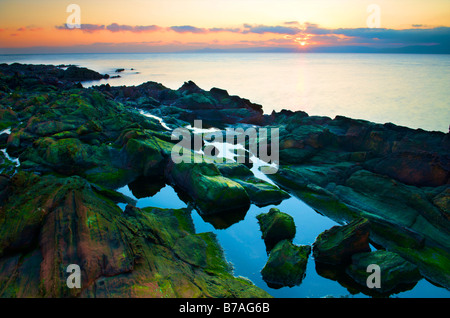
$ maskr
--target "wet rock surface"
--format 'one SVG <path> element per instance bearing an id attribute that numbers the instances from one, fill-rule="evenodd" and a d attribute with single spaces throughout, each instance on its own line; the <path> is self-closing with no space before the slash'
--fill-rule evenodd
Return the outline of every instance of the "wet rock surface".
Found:
<path id="1" fill-rule="evenodd" d="M 280 288 L 285 286 L 292 287 L 301 283 L 305 275 L 308 257 L 311 251 L 311 247 L 307 245 L 299 246 L 294 245 L 288 240 L 282 240 L 276 244 L 274 248 L 271 251 L 267 262 L 261 272 L 263 278 L 266 283 L 273 288 Z"/>
<path id="2" fill-rule="evenodd" d="M 282 212 L 276 208 L 271 208 L 268 213 L 259 214 L 257 217 L 260 228 L 262 233 L 262 237 L 265 242 L 267 250 L 269 251 L 279 242 L 283 240 L 287 240 L 291 241 L 295 237 L 296 231 L 296 226 L 292 217 L 288 214 Z"/>
<path id="3" fill-rule="evenodd" d="M 361 253 L 352 256 L 352 264 L 346 269 L 346 273 L 362 286 L 368 286 L 367 281 L 370 280 L 367 269 L 372 269 L 368 266 L 374 265 L 379 266 L 379 272 L 380 274 L 377 288 L 373 288 L 373 291 L 381 294 L 389 292 L 403 285 L 413 284 L 414 285 L 422 278 L 417 267 L 394 253 L 387 251 L 380 250 L 375 252 Z M 372 270 L 368 271 L 371 275 Z M 372 281 L 369 283 L 378 283 Z"/>
<path id="4" fill-rule="evenodd" d="M 341 226 L 335 226 L 319 235 L 313 245 L 313 254 L 316 262 L 338 265 L 349 263 L 351 260 L 352 255 L 370 251 L 369 242 L 369 223 L 365 218 L 360 220 L 356 220 L 347 225 Z"/>

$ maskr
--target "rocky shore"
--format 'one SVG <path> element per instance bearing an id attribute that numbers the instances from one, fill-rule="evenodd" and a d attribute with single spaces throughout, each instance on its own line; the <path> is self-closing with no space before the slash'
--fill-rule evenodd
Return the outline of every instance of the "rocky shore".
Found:
<path id="1" fill-rule="evenodd" d="M 272 210 L 259 218 L 262 234 L 270 255 L 262 274 L 267 283 L 280 287 L 301 284 L 307 260 L 311 250 L 319 274 L 372 295 L 387 295 L 424 279 L 450 290 L 450 134 L 415 130 L 390 124 L 379 124 L 339 116 L 335 118 L 311 116 L 303 112 L 283 111 L 265 115 L 261 106 L 217 88 L 206 91 L 189 81 L 175 91 L 153 81 L 134 86 L 113 87 L 102 85 L 84 89 L 81 81 L 102 79 L 109 76 L 75 66 L 23 65 L 16 64 L 0 64 L 0 181 L 0 297 L 271 297 L 268 293 L 244 278 L 234 276 L 213 233 L 195 233 L 189 209 L 136 208 L 132 199 L 115 190 L 128 184 L 137 194 L 170 183 L 187 203 L 219 229 L 243 218 L 250 205 L 268 206 L 294 195 L 322 214 L 341 224 L 321 234 L 312 246 L 296 246 L 291 243 L 296 227 L 283 212 Z M 193 125 L 194 120 L 202 120 L 204 127 L 256 127 L 279 128 L 279 164 L 277 173 L 267 175 L 278 187 L 255 176 L 249 154 L 245 163 L 175 163 L 170 154 L 176 142 L 171 137 L 171 129 Z M 380 290 L 365 290 L 364 269 L 373 259 L 389 274 Z M 66 285 L 68 264 L 78 264 L 81 268 L 81 289 L 69 289 Z M 128 204 L 123 212 L 118 203 Z M 164 127 L 155 116 L 164 119 Z M 378 250 L 370 252 L 369 244 Z"/>

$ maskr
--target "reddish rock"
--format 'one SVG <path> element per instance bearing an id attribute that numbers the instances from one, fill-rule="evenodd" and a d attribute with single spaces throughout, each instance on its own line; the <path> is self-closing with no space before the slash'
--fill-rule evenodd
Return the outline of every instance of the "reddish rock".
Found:
<path id="1" fill-rule="evenodd" d="M 369 242 L 369 223 L 367 219 L 360 219 L 343 226 L 335 226 L 319 235 L 313 245 L 313 254 L 316 262 L 320 263 L 335 264 L 345 264 L 351 261 L 351 257 L 353 254 L 370 251 Z"/>

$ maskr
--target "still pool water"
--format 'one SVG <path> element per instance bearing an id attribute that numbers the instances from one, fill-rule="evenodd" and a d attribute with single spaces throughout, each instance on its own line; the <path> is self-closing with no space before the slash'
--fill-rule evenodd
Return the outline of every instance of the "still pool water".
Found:
<path id="1" fill-rule="evenodd" d="M 317 273 L 315 263 L 311 253 L 307 266 L 306 275 L 302 282 L 299 286 L 276 289 L 270 288 L 262 279 L 260 272 L 268 258 L 256 217 L 259 213 L 267 213 L 271 207 L 276 207 L 282 211 L 291 215 L 294 219 L 298 231 L 292 243 L 299 245 L 311 245 L 320 233 L 338 224 L 328 218 L 321 215 L 297 198 L 292 197 L 285 200 L 279 205 L 272 205 L 260 208 L 252 204 L 244 219 L 231 225 L 225 229 L 217 229 L 210 223 L 204 220 L 196 210 L 192 210 L 192 217 L 197 233 L 212 232 L 216 234 L 218 240 L 224 251 L 227 261 L 233 264 L 235 276 L 242 276 L 248 278 L 256 285 L 275 297 L 292 298 L 316 298 L 329 296 L 336 297 L 370 297 L 362 293 L 352 294 L 338 282 L 321 276 Z M 136 206 L 142 208 L 146 207 L 173 208 L 186 208 L 187 204 L 180 199 L 176 191 L 169 185 L 165 185 L 155 196 L 137 199 L 127 185 L 117 191 L 137 200 Z M 411 290 L 392 295 L 391 297 L 421 298 L 432 297 L 436 298 L 449 297 L 450 293 L 446 290 L 435 286 L 423 279 Z M 125 204 L 119 204 L 120 208 L 125 209 Z"/>

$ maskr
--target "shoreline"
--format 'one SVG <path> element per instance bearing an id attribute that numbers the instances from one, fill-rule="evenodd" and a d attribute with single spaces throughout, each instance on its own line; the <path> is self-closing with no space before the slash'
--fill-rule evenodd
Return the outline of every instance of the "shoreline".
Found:
<path id="1" fill-rule="evenodd" d="M 75 64 L 93 69 L 103 74 L 116 75 L 115 70 L 118 66 L 126 69 L 120 74 L 121 78 L 105 80 L 93 84 L 109 83 L 113 86 L 130 85 L 138 86 L 150 79 L 176 91 L 186 80 L 192 80 L 199 86 L 207 90 L 215 86 L 228 89 L 230 94 L 246 97 L 259 104 L 264 105 L 264 112 L 269 114 L 274 110 L 278 112 L 284 108 L 305 111 L 310 115 L 325 116 L 333 118 L 337 115 L 366 120 L 381 124 L 389 122 L 414 129 L 421 128 L 428 131 L 437 131 L 448 132 L 448 122 L 444 119 L 449 116 L 444 81 L 438 80 L 446 76 L 447 57 L 380 57 L 330 55 L 302 58 L 277 56 L 269 57 L 248 55 L 241 58 L 230 56 L 187 56 L 178 58 L 172 55 L 154 57 L 142 55 L 131 56 L 128 60 L 125 55 L 108 55 L 84 56 L 75 54 L 71 57 L 52 58 L 38 57 L 16 58 L 20 63 L 65 64 Z M 327 75 L 326 68 L 330 63 L 335 66 L 331 71 L 337 75 Z M 3 58 L 4 63 L 15 62 L 10 58 Z M 405 77 L 395 75 L 395 72 L 404 73 Z M 214 73 L 223 74 L 214 80 Z M 135 74 L 130 68 L 137 70 L 141 74 Z M 249 62 L 239 67 L 242 60 Z M 268 68 L 264 67 L 264 59 L 268 64 Z M 92 85 L 87 83 L 82 86 Z"/>

